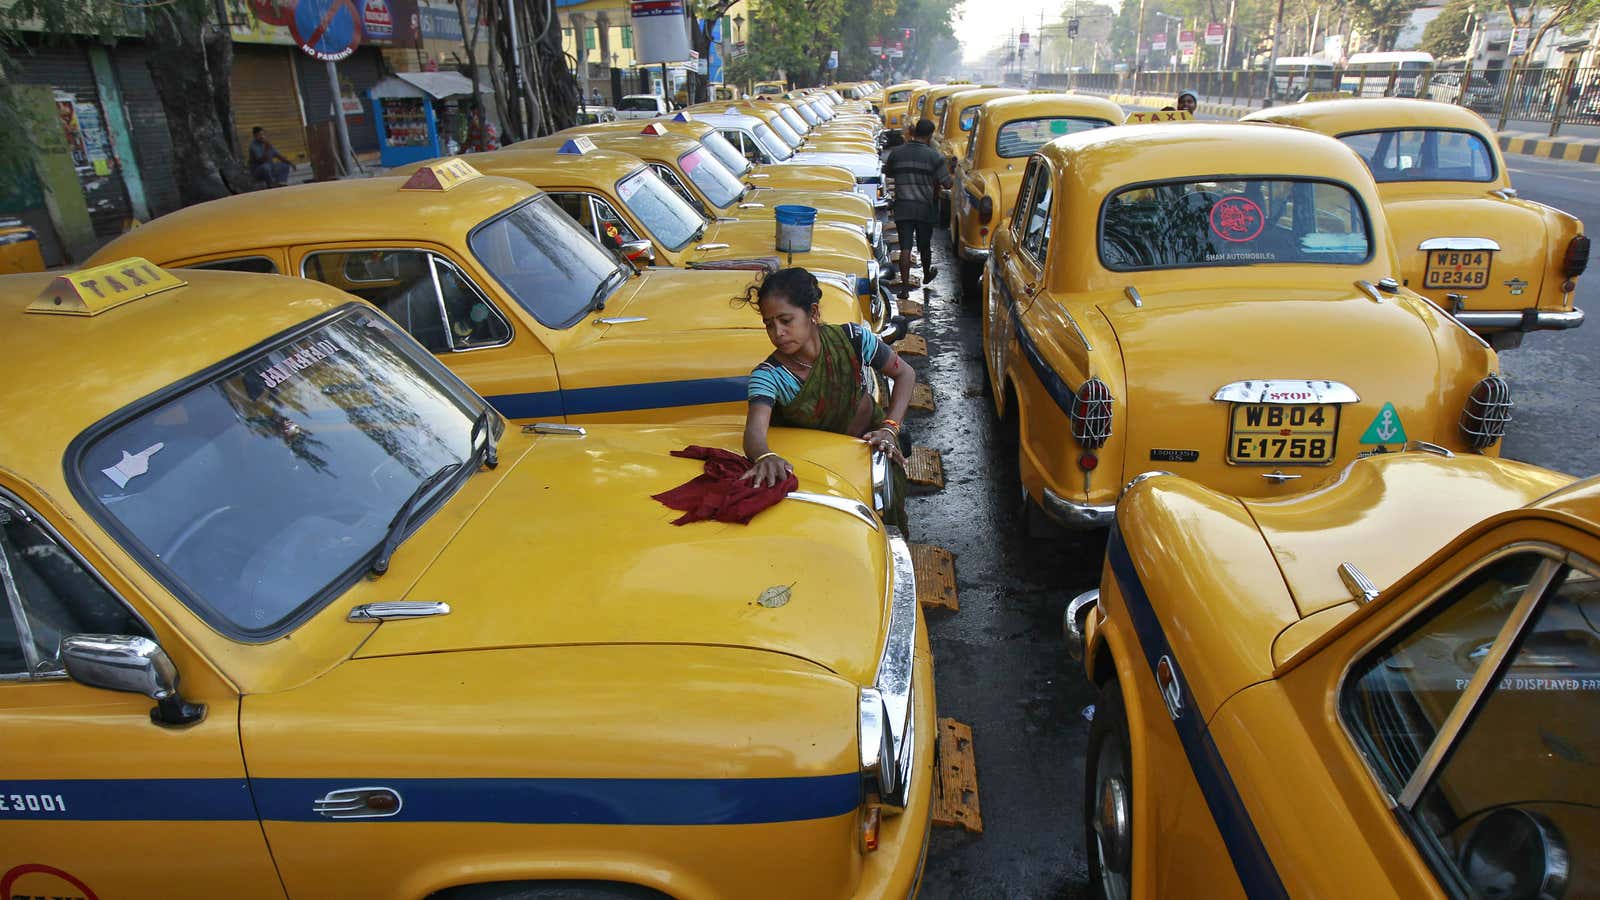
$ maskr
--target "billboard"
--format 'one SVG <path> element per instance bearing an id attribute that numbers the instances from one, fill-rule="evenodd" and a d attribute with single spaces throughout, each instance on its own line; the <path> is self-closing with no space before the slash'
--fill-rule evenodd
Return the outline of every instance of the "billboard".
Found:
<path id="1" fill-rule="evenodd" d="M 684 0 L 632 0 L 630 11 L 636 61 L 644 64 L 682 61 L 690 58 L 692 48 Z"/>

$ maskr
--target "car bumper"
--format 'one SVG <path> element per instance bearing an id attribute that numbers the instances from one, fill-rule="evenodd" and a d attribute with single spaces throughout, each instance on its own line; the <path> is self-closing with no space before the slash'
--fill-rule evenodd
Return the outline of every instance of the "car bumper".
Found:
<path id="1" fill-rule="evenodd" d="M 1042 507 L 1049 516 L 1065 527 L 1077 530 L 1090 530 L 1110 527 L 1115 521 L 1116 504 L 1099 505 L 1078 503 L 1059 496 L 1047 487 L 1043 489 Z"/>
<path id="2" fill-rule="evenodd" d="M 879 286 L 879 295 L 884 305 L 884 311 L 882 323 L 876 330 L 876 335 L 881 341 L 892 344 L 904 337 L 908 330 L 909 323 L 900 313 L 894 293 L 886 287 Z"/>
<path id="3" fill-rule="evenodd" d="M 913 695 L 915 769 L 909 803 L 899 815 L 885 816 L 879 834 L 879 848 L 864 857 L 861 877 L 853 896 L 863 898 L 910 898 L 915 896 L 923 874 L 931 832 L 932 816 L 935 742 L 937 734 L 936 710 L 931 653 L 927 648 L 924 626 L 920 622 L 915 664 L 916 691 Z"/>
<path id="4" fill-rule="evenodd" d="M 1468 327 L 1480 331 L 1494 331 L 1511 330 L 1515 331 L 1562 330 L 1576 328 L 1582 325 L 1585 317 L 1584 310 L 1575 308 L 1568 311 L 1558 311 L 1534 309 L 1495 311 L 1477 311 L 1465 310 L 1455 313 L 1457 320 Z"/>
<path id="5" fill-rule="evenodd" d="M 991 250 L 987 249 L 975 248 L 969 247 L 962 241 L 959 246 L 959 254 L 961 259 L 972 262 L 986 263 L 991 255 Z"/>
<path id="6" fill-rule="evenodd" d="M 1063 633 L 1069 655 L 1074 661 L 1081 661 L 1084 655 L 1086 627 L 1088 616 L 1092 614 L 1100 599 L 1100 592 L 1097 588 L 1080 593 L 1066 606 L 1063 616 Z"/>

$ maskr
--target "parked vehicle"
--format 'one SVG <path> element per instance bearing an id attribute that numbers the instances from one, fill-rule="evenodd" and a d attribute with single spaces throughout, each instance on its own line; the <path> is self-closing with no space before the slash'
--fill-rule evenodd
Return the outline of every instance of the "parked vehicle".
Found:
<path id="1" fill-rule="evenodd" d="M 636 94 L 622 97 L 616 104 L 618 119 L 649 119 L 669 115 L 671 110 L 666 98 L 653 94 Z"/>

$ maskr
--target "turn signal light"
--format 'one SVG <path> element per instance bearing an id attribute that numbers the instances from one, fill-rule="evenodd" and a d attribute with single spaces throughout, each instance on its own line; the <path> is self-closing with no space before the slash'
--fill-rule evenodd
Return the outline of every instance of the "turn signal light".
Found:
<path id="1" fill-rule="evenodd" d="M 861 833 L 861 845 L 864 852 L 872 852 L 877 850 L 879 845 L 879 831 L 881 823 L 881 807 L 873 806 L 868 808 L 863 817 Z"/>
<path id="2" fill-rule="evenodd" d="M 1096 377 L 1090 377 L 1079 387 L 1069 412 L 1069 423 L 1073 437 L 1083 447 L 1090 450 L 1098 449 L 1105 444 L 1111 433 L 1112 411 L 1112 396 L 1106 384 Z M 1094 467 L 1088 464 L 1085 469 Z"/>

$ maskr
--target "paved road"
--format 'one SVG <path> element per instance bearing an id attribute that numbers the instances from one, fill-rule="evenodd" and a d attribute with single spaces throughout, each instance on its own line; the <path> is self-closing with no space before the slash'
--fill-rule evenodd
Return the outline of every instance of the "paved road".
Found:
<path id="1" fill-rule="evenodd" d="M 1016 464 L 996 446 L 994 421 L 984 389 L 974 310 L 959 303 L 942 230 L 934 240 L 940 273 L 917 331 L 929 340 L 930 358 L 913 362 L 937 393 L 938 411 L 915 419 L 917 440 L 942 450 L 948 487 L 911 501 L 914 539 L 944 546 L 956 552 L 961 611 L 929 615 L 940 713 L 973 726 L 985 833 L 978 835 L 939 829 L 931 842 L 923 898 L 1074 898 L 1086 896 L 1081 815 L 1086 706 L 1094 702 L 1089 686 L 1061 649 L 1059 618 L 1066 602 L 1079 591 L 1098 583 L 1104 538 L 1025 539 L 1018 536 Z M 1515 425 L 1506 445 L 1506 455 L 1584 476 L 1600 471 L 1600 321 L 1573 332 L 1530 334 L 1522 347 L 1501 356 L 1518 404 Z M 1564 207 L 1600 230 L 1600 185 L 1578 164 L 1519 157 L 1511 160 L 1514 181 L 1524 197 Z M 1600 316 L 1600 268 L 1580 285 L 1579 305 Z"/>

